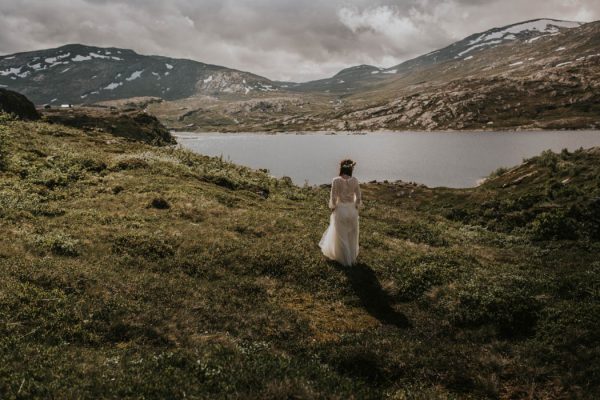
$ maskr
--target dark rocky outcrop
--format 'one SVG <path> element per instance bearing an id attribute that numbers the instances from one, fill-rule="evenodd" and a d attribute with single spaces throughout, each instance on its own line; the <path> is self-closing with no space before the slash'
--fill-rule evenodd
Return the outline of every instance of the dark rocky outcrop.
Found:
<path id="1" fill-rule="evenodd" d="M 23 120 L 38 120 L 40 117 L 33 103 L 28 98 L 21 94 L 10 90 L 0 88 L 0 111 L 3 112 L 12 114 Z"/>
<path id="2" fill-rule="evenodd" d="M 44 111 L 44 119 L 49 122 L 70 126 L 90 131 L 103 131 L 117 136 L 161 146 L 172 144 L 176 144 L 175 140 L 167 128 L 154 116 L 138 111 L 119 111 L 96 107 L 78 107 L 69 109 L 52 109 Z"/>

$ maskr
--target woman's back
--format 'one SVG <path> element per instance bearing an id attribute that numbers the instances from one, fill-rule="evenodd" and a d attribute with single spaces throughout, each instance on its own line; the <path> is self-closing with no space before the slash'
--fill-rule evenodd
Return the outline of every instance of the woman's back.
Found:
<path id="1" fill-rule="evenodd" d="M 334 178 L 332 184 L 332 199 L 335 206 L 338 202 L 345 203 L 353 203 L 360 204 L 360 194 L 359 183 L 356 177 L 351 177 L 345 178 L 343 177 L 339 176 Z"/>

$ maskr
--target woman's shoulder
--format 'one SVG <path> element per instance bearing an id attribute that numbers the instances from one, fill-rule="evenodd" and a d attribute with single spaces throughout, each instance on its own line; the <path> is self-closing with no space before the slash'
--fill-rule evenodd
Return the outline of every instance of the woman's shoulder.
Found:
<path id="1" fill-rule="evenodd" d="M 358 183 L 358 179 L 355 177 L 353 177 L 345 178 L 341 176 L 337 176 L 333 178 L 332 183 L 332 184 L 338 182 L 354 182 Z"/>

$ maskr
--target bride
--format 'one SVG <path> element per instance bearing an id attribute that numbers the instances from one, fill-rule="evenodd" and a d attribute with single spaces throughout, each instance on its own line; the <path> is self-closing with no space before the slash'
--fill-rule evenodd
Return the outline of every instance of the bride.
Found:
<path id="1" fill-rule="evenodd" d="M 359 220 L 358 209 L 361 203 L 361 194 L 358 180 L 351 175 L 356 164 L 354 161 L 347 159 L 340 162 L 340 176 L 334 178 L 332 182 L 329 206 L 333 211 L 330 218 L 330 225 L 323 235 L 319 245 L 324 255 L 328 258 L 336 261 L 345 266 L 350 266 L 355 264 L 359 249 Z"/>

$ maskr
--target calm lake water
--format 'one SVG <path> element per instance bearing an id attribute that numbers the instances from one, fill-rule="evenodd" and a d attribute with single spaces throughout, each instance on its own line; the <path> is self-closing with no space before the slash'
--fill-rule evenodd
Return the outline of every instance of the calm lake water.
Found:
<path id="1" fill-rule="evenodd" d="M 230 134 L 176 133 L 180 145 L 195 152 L 212 156 L 220 156 L 235 163 L 255 168 L 266 168 L 275 177 L 289 176 L 297 184 L 316 184 L 329 183 L 338 171 L 338 162 L 345 157 L 357 161 L 355 175 L 362 181 L 379 180 L 398 180 L 419 182 L 431 187 L 441 186 L 458 188 L 475 186 L 482 179 L 498 168 L 512 166 L 547 149 L 558 151 L 564 148 L 572 149 L 600 146 L 600 131 L 546 131 L 542 132 L 377 132 L 364 135 L 312 133 L 304 134 Z"/>

